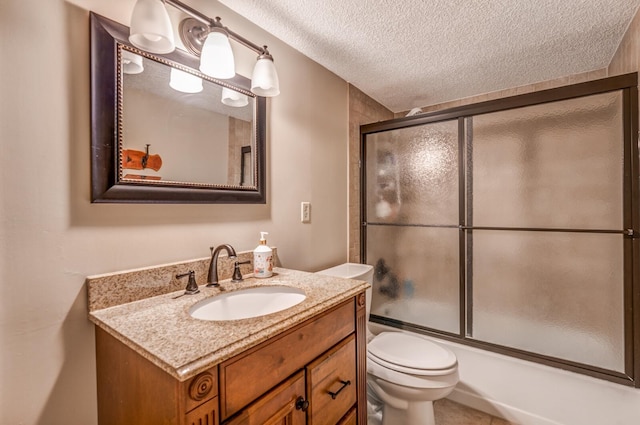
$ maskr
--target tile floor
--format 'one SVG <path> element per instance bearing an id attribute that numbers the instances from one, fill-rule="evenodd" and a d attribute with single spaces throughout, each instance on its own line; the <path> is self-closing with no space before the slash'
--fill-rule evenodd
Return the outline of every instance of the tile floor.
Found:
<path id="1" fill-rule="evenodd" d="M 435 421 L 437 425 L 516 425 L 503 419 L 495 417 L 483 412 L 465 406 L 447 399 L 442 399 L 434 402 Z"/>

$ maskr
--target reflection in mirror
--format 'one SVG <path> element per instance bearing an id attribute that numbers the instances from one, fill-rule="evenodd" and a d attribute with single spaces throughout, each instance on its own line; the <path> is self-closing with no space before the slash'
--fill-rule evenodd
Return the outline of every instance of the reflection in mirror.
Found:
<path id="1" fill-rule="evenodd" d="M 160 62 L 148 57 L 144 57 L 122 46 L 122 73 L 120 167 L 119 177 L 122 182 L 153 184 L 181 184 L 255 187 L 252 170 L 254 165 L 251 155 L 255 138 L 253 117 L 255 106 L 254 97 L 233 89 L 216 84 L 195 70 L 174 64 Z"/>

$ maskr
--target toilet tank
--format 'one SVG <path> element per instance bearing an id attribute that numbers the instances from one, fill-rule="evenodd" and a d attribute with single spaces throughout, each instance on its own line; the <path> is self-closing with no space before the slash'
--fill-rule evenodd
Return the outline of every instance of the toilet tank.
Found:
<path id="1" fill-rule="evenodd" d="M 356 263 L 345 263 L 323 270 L 319 271 L 316 273 L 328 276 L 338 277 L 365 281 L 372 285 L 374 269 L 371 265 Z M 372 288 L 371 286 L 366 291 L 366 318 L 368 324 L 369 315 L 371 306 Z"/>

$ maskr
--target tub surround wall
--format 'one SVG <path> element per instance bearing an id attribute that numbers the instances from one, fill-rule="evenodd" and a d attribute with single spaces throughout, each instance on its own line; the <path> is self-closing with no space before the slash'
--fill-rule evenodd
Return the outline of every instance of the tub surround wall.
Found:
<path id="1" fill-rule="evenodd" d="M 629 26 L 614 56 L 611 61 L 607 71 L 609 76 L 618 75 L 633 72 L 640 71 L 640 11 L 638 11 Z"/>
<path id="2" fill-rule="evenodd" d="M 392 112 L 354 86 L 349 84 L 349 179 L 348 183 L 349 191 L 349 199 L 348 203 L 349 213 L 348 232 L 349 236 L 348 245 L 349 262 L 360 262 L 360 162 L 360 125 L 391 119 L 394 117 Z"/>
<path id="3" fill-rule="evenodd" d="M 609 75 L 606 68 L 575 74 L 569 76 L 522 86 L 492 92 L 432 105 L 428 105 L 420 107 L 423 113 L 435 112 L 461 106 L 473 104 L 513 96 L 575 84 L 605 78 Z M 395 118 L 405 117 L 409 111 L 402 111 L 395 114 Z"/>

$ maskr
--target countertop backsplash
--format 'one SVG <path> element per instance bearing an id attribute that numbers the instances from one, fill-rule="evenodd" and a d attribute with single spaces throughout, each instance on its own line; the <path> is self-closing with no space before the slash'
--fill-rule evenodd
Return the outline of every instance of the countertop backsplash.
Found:
<path id="1" fill-rule="evenodd" d="M 87 277 L 88 306 L 89 312 L 178 291 L 185 288 L 187 284 L 187 278 L 177 280 L 176 275 L 185 273 L 191 270 L 195 272 L 196 281 L 198 285 L 205 285 L 211 257 L 204 258 L 106 274 L 91 276 Z M 237 259 L 231 259 L 225 255 L 220 255 L 218 262 L 218 273 L 220 281 L 232 278 L 235 261 L 243 262 L 248 260 L 252 263 L 239 266 L 244 277 L 253 273 L 253 251 L 243 251 L 237 253 Z M 277 248 L 272 246 L 274 267 L 278 265 Z"/>

